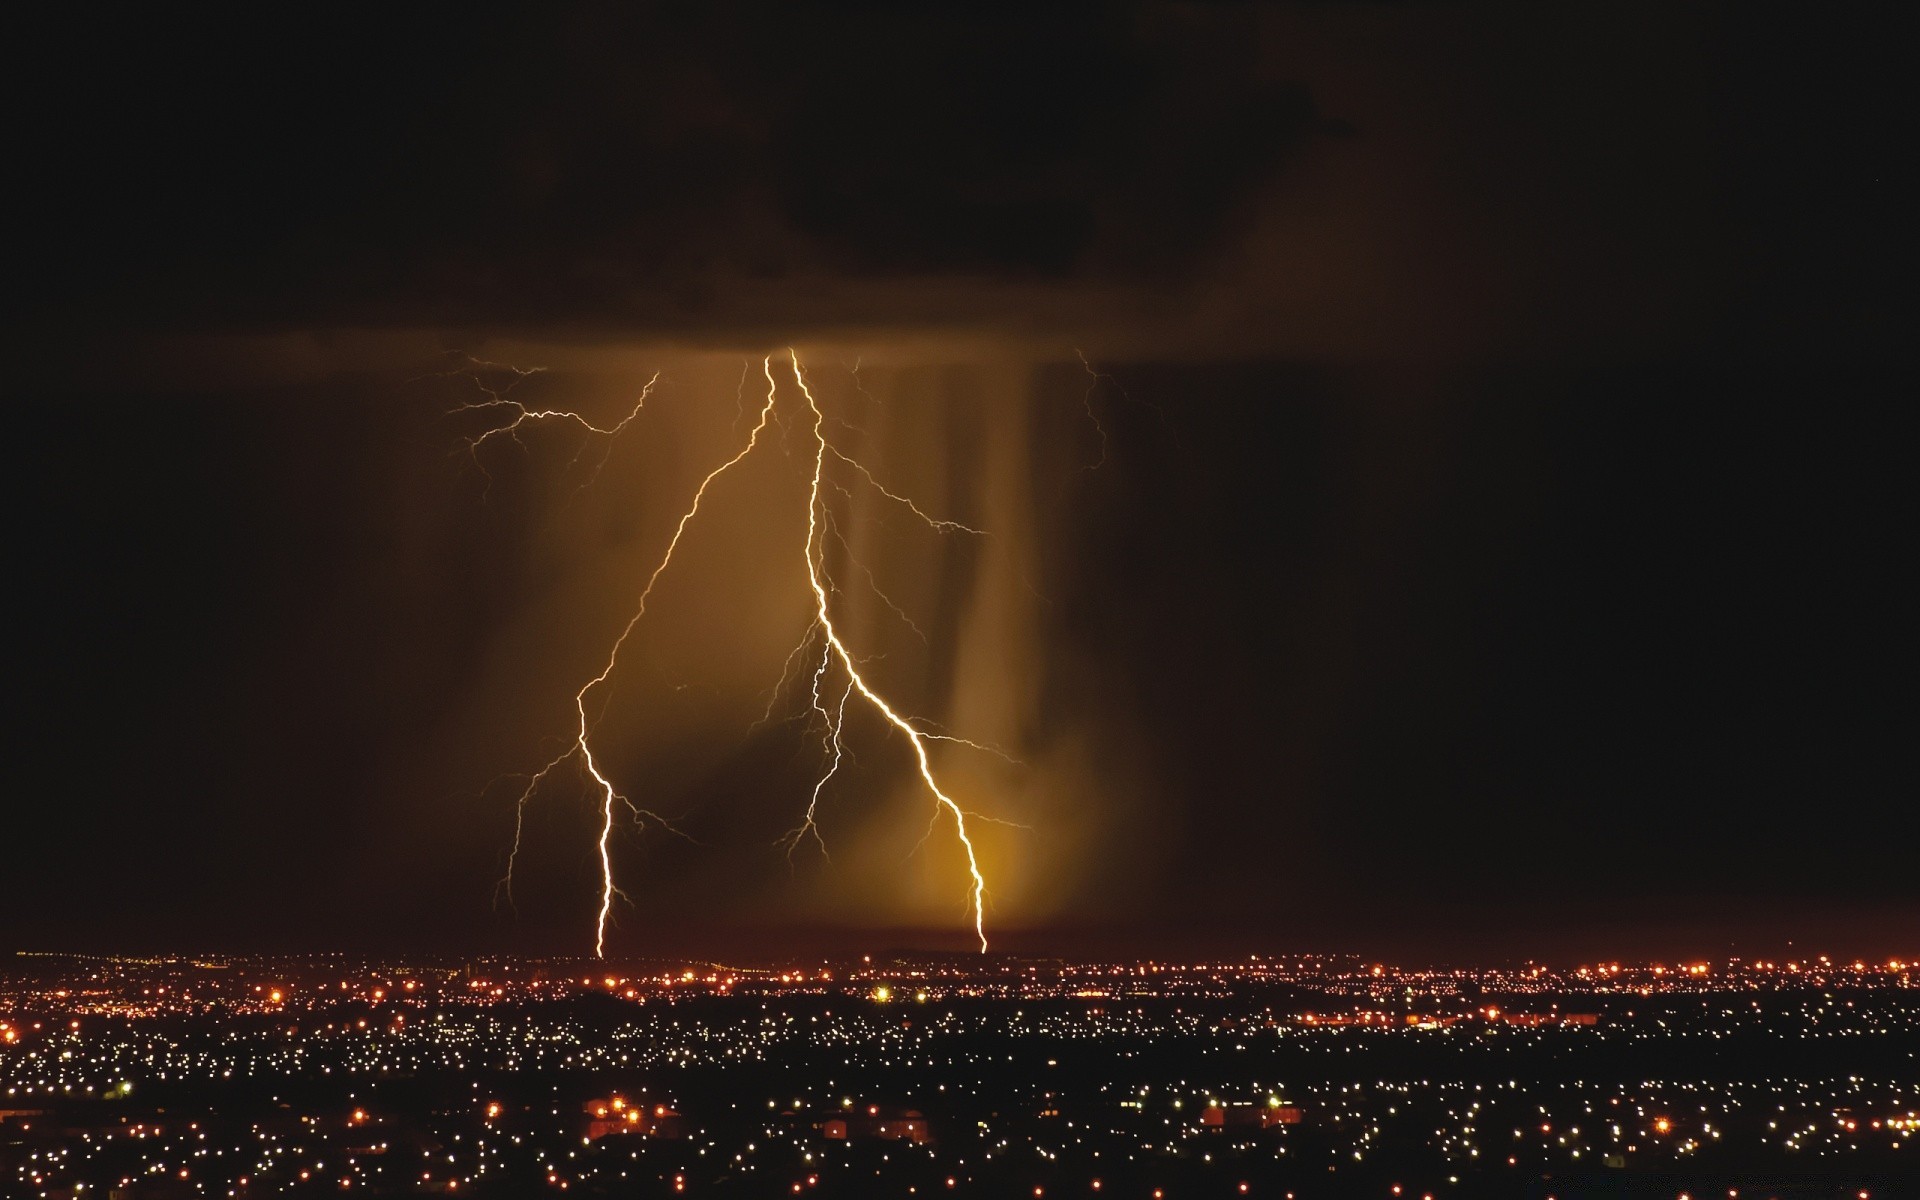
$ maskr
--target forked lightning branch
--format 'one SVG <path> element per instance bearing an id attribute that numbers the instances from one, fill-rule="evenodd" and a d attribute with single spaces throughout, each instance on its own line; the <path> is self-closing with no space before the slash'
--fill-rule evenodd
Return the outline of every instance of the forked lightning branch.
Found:
<path id="1" fill-rule="evenodd" d="M 930 748 L 932 742 L 953 742 L 970 749 L 996 753 L 991 747 L 923 727 L 924 722 L 899 710 L 867 676 L 831 601 L 839 588 L 829 572 L 827 549 L 835 527 L 825 490 L 849 490 L 829 473 L 831 464 L 846 466 L 862 485 L 909 511 L 935 533 L 985 536 L 982 530 L 929 515 L 918 503 L 884 486 L 872 470 L 834 445 L 826 434 L 827 419 L 795 351 L 777 369 L 769 355 L 760 364 L 767 391 L 744 445 L 704 476 L 675 525 L 625 624 L 610 643 L 603 666 L 573 696 L 573 734 L 564 749 L 529 775 L 516 801 L 514 837 L 503 885 L 510 893 L 528 806 L 572 767 L 593 799 L 599 820 L 596 842 L 600 892 L 594 926 L 595 954 L 603 958 L 616 898 L 626 898 L 616 881 L 613 844 L 623 810 L 632 819 L 671 827 L 666 819 L 632 799 L 595 753 L 596 699 L 618 669 L 622 651 L 646 616 L 649 601 L 712 491 L 724 485 L 727 474 L 773 439 L 765 435 L 777 418 L 804 431 L 808 474 L 806 540 L 794 548 L 812 600 L 812 622 L 788 661 L 810 662 L 809 699 L 822 724 L 825 765 L 809 796 L 799 823 L 783 840 L 790 851 L 808 838 L 826 850 L 816 818 L 822 798 L 844 761 L 847 707 L 857 700 L 908 741 L 919 780 L 932 804 L 930 829 L 947 824 L 963 853 L 967 871 L 966 901 L 972 928 L 983 952 L 989 947 L 983 922 L 988 888 L 968 822 L 994 819 L 964 807 L 940 780 Z M 571 410 L 530 407 L 513 397 L 511 385 L 492 389 L 476 378 L 487 398 L 461 407 L 500 418 L 466 443 L 477 462 L 487 444 L 503 437 L 517 441 L 544 423 L 571 423 L 596 438 L 613 439 L 639 419 L 660 378 L 653 376 L 629 411 L 618 422 L 602 426 Z M 534 371 L 503 367 L 517 384 Z M 879 591 L 870 571 L 854 561 L 870 586 Z M 883 592 L 878 595 L 891 609 L 899 610 Z"/>

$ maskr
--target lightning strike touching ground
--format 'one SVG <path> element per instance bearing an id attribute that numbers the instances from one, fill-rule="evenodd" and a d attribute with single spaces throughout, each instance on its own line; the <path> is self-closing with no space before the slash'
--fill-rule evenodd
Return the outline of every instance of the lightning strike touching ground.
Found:
<path id="1" fill-rule="evenodd" d="M 601 893 L 595 928 L 595 954 L 604 957 L 605 935 L 615 895 L 623 895 L 615 885 L 610 846 L 617 802 L 626 802 L 637 816 L 650 816 L 666 825 L 664 819 L 627 801 L 595 762 L 589 739 L 594 724 L 586 706 L 589 695 L 608 680 L 617 665 L 621 649 L 644 616 L 653 589 L 669 565 L 689 524 L 698 512 L 711 483 L 754 451 L 773 411 L 776 395 L 769 367 L 769 392 L 746 446 L 702 479 L 687 510 L 682 514 L 662 556 L 642 590 L 632 616 L 613 643 L 604 668 L 580 688 L 574 697 L 578 723 L 574 742 L 532 775 L 517 802 L 515 839 L 503 885 L 511 898 L 512 869 L 518 857 L 525 805 L 532 799 L 542 781 L 560 764 L 577 755 L 584 771 L 591 777 L 598 791 L 601 826 L 597 847 L 601 873 Z M 531 416 L 562 415 L 598 432 L 617 433 L 639 412 L 639 405 L 618 425 L 604 431 L 572 413 L 531 413 L 521 407 L 505 430 L 510 433 Z"/>
<path id="2" fill-rule="evenodd" d="M 745 445 L 702 478 L 601 668 L 574 695 L 576 727 L 566 747 L 525 779 L 516 803 L 513 842 L 500 888 L 511 904 L 514 867 L 519 859 L 526 807 L 560 766 L 575 760 L 595 800 L 600 825 L 596 844 L 600 881 L 595 927 L 595 955 L 604 958 L 615 898 L 631 899 L 616 885 L 612 845 L 617 805 L 624 805 L 641 824 L 649 820 L 679 834 L 673 823 L 624 796 L 594 754 L 592 739 L 597 722 L 588 700 L 612 678 L 624 647 L 645 616 L 650 598 L 716 481 L 757 449 L 770 422 L 779 425 L 783 449 L 798 424 L 812 437 L 804 559 L 814 612 L 801 642 L 789 656 L 760 725 L 770 718 L 782 692 L 818 636 L 820 643 L 809 686 L 811 712 L 822 719 L 826 766 L 814 784 L 800 825 L 781 838 L 789 854 L 809 837 L 827 852 L 816 818 L 825 790 L 852 754 L 844 739 L 848 705 L 856 693 L 893 729 L 907 737 L 919 776 L 935 802 L 930 828 L 949 816 L 965 857 L 969 880 L 968 905 L 973 931 L 983 952 L 989 947 L 984 930 L 986 883 L 968 827 L 969 818 L 1016 824 L 965 809 L 939 784 L 929 749 L 930 742 L 944 742 L 1018 761 L 992 746 L 928 729 L 897 711 L 861 672 L 865 660 L 853 654 L 833 616 L 830 597 L 840 592 L 826 565 L 829 538 L 836 540 L 888 609 L 925 641 L 925 633 L 880 587 L 871 570 L 855 559 L 834 518 L 823 489 L 830 488 L 851 500 L 852 493 L 827 473 L 829 458 L 854 470 L 876 493 L 907 510 L 935 532 L 991 536 L 972 526 L 931 516 L 913 500 L 884 486 L 865 465 L 831 444 L 825 431 L 829 418 L 815 398 L 796 352 L 788 351 L 793 381 L 807 408 L 800 421 L 789 420 L 779 407 L 780 386 L 768 356 L 761 362 L 767 393 Z M 498 437 L 519 441 L 524 426 L 552 421 L 576 424 L 590 437 L 611 440 L 638 418 L 660 377 L 654 374 L 631 409 L 617 423 L 601 426 L 570 410 L 531 407 L 506 394 L 534 371 L 504 367 L 514 379 L 501 388 L 488 387 L 478 370 L 496 366 L 472 360 L 456 374 L 471 374 L 488 398 L 457 407 L 455 411 L 500 414 L 504 420 L 466 441 L 477 464 L 482 447 Z M 842 674 L 837 702 L 827 698 L 828 678 Z M 747 368 L 742 368 L 742 413 Z"/>
<path id="3" fill-rule="evenodd" d="M 951 815 L 959 841 L 963 847 L 972 884 L 971 901 L 974 928 L 983 953 L 989 948 L 984 931 L 985 882 L 966 823 L 968 814 L 940 786 L 934 774 L 927 748 L 929 737 L 896 712 L 863 678 L 853 657 L 833 623 L 819 559 L 821 502 L 820 489 L 829 447 L 824 435 L 825 418 L 808 385 L 796 354 L 790 351 L 792 372 L 812 414 L 815 457 L 809 500 L 806 561 L 809 580 L 817 605 L 817 619 L 824 638 L 853 686 L 886 721 L 907 736 L 923 781 L 940 806 Z"/>

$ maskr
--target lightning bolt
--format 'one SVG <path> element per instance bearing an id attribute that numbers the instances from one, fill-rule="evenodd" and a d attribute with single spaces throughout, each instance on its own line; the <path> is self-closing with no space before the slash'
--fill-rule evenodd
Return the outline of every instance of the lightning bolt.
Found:
<path id="1" fill-rule="evenodd" d="M 813 663 L 809 690 L 811 710 L 823 720 L 825 745 L 831 758 L 815 782 L 801 824 L 782 839 L 789 852 L 807 837 L 827 848 L 815 819 L 827 787 L 851 754 L 844 738 L 848 705 L 856 694 L 908 742 L 921 780 L 935 803 L 929 831 L 942 817 L 950 818 L 963 851 L 970 881 L 968 900 L 972 927 L 983 953 L 989 947 L 983 926 L 987 886 L 968 826 L 969 818 L 1014 824 L 966 810 L 944 789 L 934 771 L 929 743 L 947 742 L 1017 761 L 993 747 L 923 727 L 902 714 L 862 674 L 862 660 L 852 652 L 834 618 L 830 597 L 839 590 L 826 568 L 828 537 L 837 540 L 872 589 L 892 612 L 924 639 L 924 633 L 881 589 L 871 570 L 856 560 L 838 530 L 823 491 L 827 486 L 851 497 L 827 472 L 829 458 L 856 471 L 870 488 L 908 511 L 936 532 L 988 536 L 984 530 L 930 515 L 911 499 L 883 485 L 868 467 L 831 445 L 826 433 L 827 416 L 812 392 L 797 353 L 789 349 L 792 382 L 806 404 L 802 422 L 791 421 L 779 409 L 780 388 L 769 354 L 761 366 L 768 387 L 755 424 L 742 447 L 704 476 L 641 590 L 630 617 L 612 643 L 602 669 L 580 686 L 574 695 L 575 731 L 565 748 L 524 780 L 515 804 L 514 837 L 500 887 L 510 904 L 527 809 L 543 786 L 565 763 L 576 762 L 594 798 L 600 821 L 596 844 L 601 889 L 595 918 L 595 956 L 604 957 L 615 898 L 630 899 L 615 883 L 612 843 L 618 809 L 623 804 L 642 825 L 647 819 L 679 834 L 680 830 L 659 814 L 640 807 L 622 793 L 594 755 L 595 721 L 589 701 L 614 676 L 623 649 L 647 613 L 648 603 L 715 482 L 758 449 L 770 422 L 780 425 L 780 441 L 786 445 L 792 427 L 811 418 L 811 472 L 808 487 L 807 535 L 802 549 L 813 603 L 812 619 L 800 644 L 789 656 L 761 723 L 770 718 L 786 682 L 818 636 L 820 657 Z M 570 410 L 534 408 L 506 394 L 536 369 L 500 367 L 514 377 L 502 388 L 488 387 L 478 369 L 500 366 L 471 359 L 467 367 L 444 374 L 470 374 L 487 398 L 457 407 L 456 412 L 485 412 L 501 419 L 466 442 L 478 465 L 480 450 L 495 439 L 509 439 L 525 448 L 519 437 L 524 427 L 550 421 L 576 424 L 591 439 L 611 441 L 639 417 L 660 376 L 650 378 L 637 401 L 616 424 L 600 425 Z M 837 701 L 830 698 L 829 676 L 842 676 Z M 743 417 L 747 367 L 743 367 L 739 399 Z"/>
<path id="2" fill-rule="evenodd" d="M 793 377 L 813 416 L 814 464 L 809 497 L 806 561 L 809 583 L 816 602 L 816 620 L 833 658 L 837 659 L 849 682 L 879 715 L 908 738 L 922 780 L 940 807 L 952 817 L 957 837 L 963 847 L 971 882 L 971 906 L 974 930 L 983 953 L 989 948 L 984 929 L 985 880 L 979 868 L 977 852 L 967 828 L 967 813 L 943 790 L 935 776 L 927 746 L 930 738 L 900 714 L 867 683 L 833 621 L 819 557 L 824 553 L 820 531 L 823 506 L 821 488 L 829 446 L 824 435 L 825 417 L 808 385 L 796 353 L 789 351 Z M 932 520 L 905 500 L 922 519 Z M 833 734 L 836 745 L 840 737 L 837 723 Z M 807 824 L 813 823 L 810 809 Z"/>
<path id="3" fill-rule="evenodd" d="M 688 508 L 680 517 L 665 550 L 640 593 L 633 613 L 611 646 L 604 667 L 575 693 L 575 706 L 578 722 L 574 738 L 564 751 L 531 775 L 516 803 L 515 836 L 503 885 L 511 899 L 511 879 L 520 848 L 525 809 L 543 782 L 557 767 L 576 756 L 597 790 L 601 822 L 597 845 L 602 887 L 595 925 L 595 955 L 603 958 L 606 932 L 615 896 L 625 896 L 615 885 L 610 843 L 613 834 L 617 804 L 626 803 L 636 817 L 651 817 L 665 826 L 669 823 L 657 814 L 633 805 L 603 772 L 592 751 L 590 739 L 595 724 L 588 711 L 588 698 L 608 681 L 617 666 L 621 650 L 646 613 L 653 590 L 670 565 L 678 546 L 716 479 L 746 458 L 757 446 L 773 412 L 776 396 L 769 368 L 769 391 L 745 447 L 703 477 Z M 570 412 L 531 411 L 516 403 L 495 398 L 479 406 L 511 405 L 512 421 L 492 432 L 515 436 L 519 426 L 527 420 L 554 417 L 570 419 L 597 433 L 616 434 L 638 414 L 639 406 L 616 426 L 603 429 Z M 471 443 L 474 449 L 490 435 L 485 433 Z"/>

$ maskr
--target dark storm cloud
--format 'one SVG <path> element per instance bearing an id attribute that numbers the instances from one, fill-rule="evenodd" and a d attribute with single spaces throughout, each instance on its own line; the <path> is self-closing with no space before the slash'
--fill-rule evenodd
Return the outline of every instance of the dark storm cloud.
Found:
<path id="1" fill-rule="evenodd" d="M 921 331 L 1016 332 L 1113 360 L 1491 358 L 1730 349 L 1741 356 L 1881 341 L 1898 325 L 1887 240 L 1902 207 L 1880 114 L 1896 73 L 1869 37 L 1795 32 L 1788 73 L 1761 23 L 1709 6 L 1253 5 L 939 6 L 606 6 L 497 14 L 269 15 L 241 21 L 160 8 L 84 24 L 63 12 L 16 25 L 8 88 L 16 220 L 5 263 L 22 342 L 94 365 L 130 333 L 265 334 L 361 329 L 444 331 L 462 346 L 492 335 L 577 341 L 693 340 L 734 345 Z"/>
<path id="2" fill-rule="evenodd" d="M 1046 919 L 1110 923 L 1121 946 L 1155 921 L 1173 944 L 1327 946 L 1357 935 L 1427 939 L 1450 920 L 1657 923 L 1711 905 L 1902 937 L 1914 927 L 1910 767 L 1888 691 L 1904 672 L 1902 388 L 1912 296 L 1891 253 L 1908 218 L 1890 113 L 1906 40 L 1849 20 L 1793 27 L 1777 46 L 1745 8 L 1609 5 L 1189 5 L 1021 15 L 1001 6 L 553 9 L 519 15 L 300 12 L 240 23 L 179 9 L 16 19 L 0 81 L 11 114 L 8 350 L 17 576 L 30 610 L 14 670 L 30 753 L 0 845 L 0 937 L 308 937 L 318 944 L 435 930 L 483 940 L 509 810 L 473 816 L 487 779 L 538 761 L 579 680 L 555 658 L 554 724 L 528 718 L 553 623 L 588 641 L 625 618 L 626 593 L 558 587 L 555 569 L 680 513 L 684 494 L 631 503 L 700 456 L 651 430 L 620 447 L 666 466 L 607 478 L 566 510 L 570 538 L 540 532 L 550 478 L 530 467 L 482 499 L 443 411 L 475 394 L 429 377 L 450 347 L 551 369 L 531 394 L 620 402 L 684 342 L 729 352 L 710 387 L 676 371 L 648 422 L 690 419 L 708 395 L 730 416 L 741 344 L 818 344 L 821 381 L 912 375 L 893 417 L 987 411 L 988 393 L 915 373 L 958 362 L 1031 388 L 1034 504 L 1036 627 L 978 627 L 974 646 L 1019 646 L 1020 689 L 949 680 L 990 717 L 1027 693 L 1048 721 L 1100 713 L 1030 758 L 1069 773 L 1090 762 L 1151 801 L 1117 813 L 1107 788 L 1085 811 L 1114 826 L 1111 888 Z M 887 464 L 1008 505 L 1024 493 L 986 483 L 949 425 L 893 446 Z M 1020 864 L 1047 890 L 1069 874 L 1038 852 Z M 696 860 L 639 842 L 649 873 Z M 1077 346 L 1120 385 L 1090 391 Z M 713 776 L 726 791 L 761 769 L 746 759 Z M 1048 811 L 1032 844 L 1079 834 Z M 576 945 L 581 900 L 547 945 Z M 1888 903 L 1905 924 L 1846 914 Z M 586 503 L 619 515 L 575 527 Z"/>
<path id="3" fill-rule="evenodd" d="M 667 6 L 439 18 L 410 9 L 376 22 L 331 13 L 231 21 L 179 10 L 146 10 L 105 26 L 40 28 L 26 85 L 35 241 L 25 252 L 35 302 L 97 321 L 176 328 L 469 323 L 534 327 L 686 328 L 738 322 L 737 292 L 771 293 L 772 316 L 819 323 L 826 283 L 938 278 L 1044 283 L 1145 284 L 1189 277 L 1232 229 L 1246 196 L 1324 126 L 1301 86 L 1261 76 L 1245 15 L 1136 8 L 977 11 L 972 7 Z M 841 305 L 833 319 L 887 318 Z"/>

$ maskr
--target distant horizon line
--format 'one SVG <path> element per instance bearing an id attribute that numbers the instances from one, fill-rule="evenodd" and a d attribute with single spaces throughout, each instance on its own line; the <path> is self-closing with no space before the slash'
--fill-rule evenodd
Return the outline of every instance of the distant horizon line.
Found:
<path id="1" fill-rule="evenodd" d="M 885 967 L 889 963 L 938 960 L 959 964 L 1032 963 L 1158 965 L 1181 967 L 1323 963 L 1334 966 L 1404 969 L 1492 969 L 1521 965 L 1558 971 L 1606 964 L 1631 969 L 1698 964 L 1777 964 L 1785 962 L 1841 970 L 1905 969 L 1920 966 L 1919 944 L 1907 952 L 1834 954 L 1821 946 L 1782 954 L 1673 953 L 1566 956 L 1508 955 L 1444 955 L 1427 958 L 1362 953 L 1358 951 L 1205 952 L 1188 955 L 959 950 L 908 946 L 877 947 L 871 950 L 787 955 L 730 954 L 719 957 L 693 953 L 616 954 L 601 958 L 586 952 L 307 949 L 285 950 L 182 949 L 118 951 L 21 947 L 4 952 L 7 959 L 65 960 L 136 965 L 189 965 L 215 969 L 247 961 L 344 960 L 367 964 L 443 964 L 485 962 L 555 964 L 594 970 L 644 963 L 732 970 L 769 971 L 801 964 Z"/>

